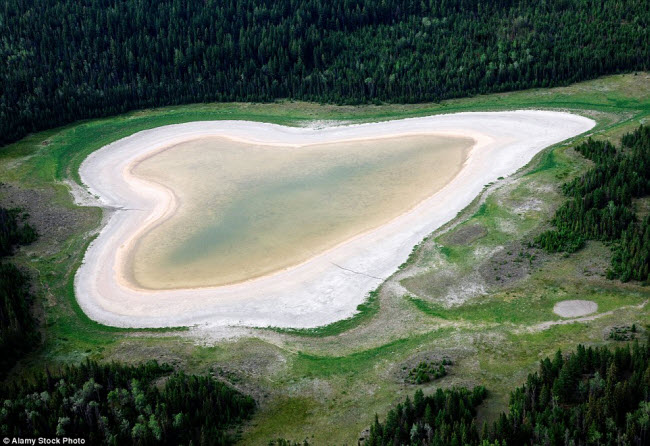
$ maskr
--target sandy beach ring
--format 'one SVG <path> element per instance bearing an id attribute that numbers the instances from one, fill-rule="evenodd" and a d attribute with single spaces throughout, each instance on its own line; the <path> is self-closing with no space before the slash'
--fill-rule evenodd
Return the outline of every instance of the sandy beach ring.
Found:
<path id="1" fill-rule="evenodd" d="M 298 128 L 246 121 L 207 121 L 165 126 L 143 131 L 114 142 L 92 153 L 81 165 L 79 174 L 89 193 L 98 197 L 102 206 L 113 209 L 96 239 L 91 243 L 75 276 L 74 290 L 79 304 L 90 318 L 108 325 L 130 327 L 198 326 L 217 330 L 229 325 L 250 326 L 316 327 L 351 316 L 367 295 L 393 273 L 419 241 L 452 218 L 475 198 L 487 183 L 516 172 L 544 148 L 590 130 L 595 124 L 593 120 L 568 113 L 526 110 L 506 112 L 462 113 L 372 123 L 321 128 Z M 123 258 L 138 231 L 166 215 L 173 200 L 168 191 L 129 175 L 129 167 L 139 159 L 177 143 L 206 136 L 219 136 L 250 143 L 287 146 L 422 134 L 469 137 L 475 141 L 463 168 L 445 187 L 406 213 L 377 228 L 346 241 L 300 264 L 272 274 L 237 284 L 218 287 L 174 290 L 144 290 L 131 288 L 122 277 Z"/>
<path id="2" fill-rule="evenodd" d="M 556 314 L 562 317 L 569 318 L 579 317 L 591 314 L 597 311 L 598 307 L 596 302 L 585 300 L 567 300 L 556 303 L 553 310 Z"/>

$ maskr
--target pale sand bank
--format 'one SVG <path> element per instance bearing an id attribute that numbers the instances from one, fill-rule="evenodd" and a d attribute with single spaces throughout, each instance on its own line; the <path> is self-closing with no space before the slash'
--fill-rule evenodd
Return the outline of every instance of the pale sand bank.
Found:
<path id="1" fill-rule="evenodd" d="M 285 127 L 269 124 L 238 121 L 197 122 L 167 126 L 140 132 L 106 146 L 90 155 L 80 167 L 80 176 L 92 194 L 98 195 L 105 206 L 118 208 L 89 248 L 75 278 L 75 292 L 80 305 L 91 318 L 110 325 L 140 327 L 189 325 L 202 324 L 207 328 L 229 325 L 311 327 L 322 325 L 350 316 L 368 293 L 394 272 L 407 257 L 412 247 L 428 234 L 452 218 L 476 197 L 486 183 L 515 172 L 543 148 L 589 130 L 596 124 L 590 119 L 565 113 L 538 111 L 515 111 L 487 113 L 465 113 L 318 129 Z M 252 280 L 232 285 L 210 288 L 163 290 L 148 290 L 131 288 L 124 276 L 124 259 L 141 230 L 169 216 L 176 209 L 172 191 L 132 175 L 129 171 L 135 162 L 167 147 L 193 139 L 205 137 L 226 137 L 241 142 L 285 147 L 421 134 L 471 138 L 476 141 L 462 169 L 445 187 L 407 212 L 385 224 L 351 239 L 294 267 Z"/>
<path id="2" fill-rule="evenodd" d="M 178 144 L 144 159 L 132 167 L 131 174 L 170 189 L 175 197 L 176 209 L 168 218 L 148 229 L 134 243 L 125 263 L 123 276 L 136 287 L 152 290 L 223 286 L 252 279 L 294 266 L 364 232 L 374 229 L 406 212 L 442 188 L 460 171 L 473 144 L 473 139 L 418 135 L 404 137 L 286 147 L 243 143 L 224 138 L 207 137 Z"/>

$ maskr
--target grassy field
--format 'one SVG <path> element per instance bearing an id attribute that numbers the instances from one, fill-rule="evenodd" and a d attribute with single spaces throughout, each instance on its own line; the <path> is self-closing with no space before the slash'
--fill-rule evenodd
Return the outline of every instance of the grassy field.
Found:
<path id="1" fill-rule="evenodd" d="M 561 348 L 569 351 L 578 343 L 606 344 L 609 326 L 630 322 L 644 328 L 650 321 L 648 306 L 642 305 L 650 296 L 650 289 L 635 283 L 623 284 L 603 278 L 609 261 L 609 248 L 594 242 L 573 256 L 549 255 L 528 247 L 528 242 L 544 228 L 561 198 L 558 185 L 585 170 L 588 163 L 571 149 L 582 137 L 547 149 L 520 172 L 493 184 L 453 221 L 420 243 L 407 263 L 373 294 L 355 317 L 313 330 L 247 330 L 230 340 L 197 339 L 191 330 L 130 330 L 103 326 L 88 319 L 74 301 L 73 276 L 103 216 L 100 209 L 75 207 L 63 181 L 78 181 L 77 168 L 85 156 L 103 145 L 143 129 L 196 120 L 243 119 L 299 126 L 321 121 L 365 122 L 453 112 L 522 109 L 527 108 L 571 111 L 597 120 L 592 137 L 616 139 L 650 118 L 650 74 L 640 73 L 608 77 L 563 88 L 491 95 L 432 104 L 346 107 L 288 102 L 268 104 L 204 104 L 139 111 L 112 118 L 84 122 L 30 136 L 0 151 L 0 200 L 4 206 L 22 206 L 42 235 L 37 243 L 22 249 L 15 259 L 35 276 L 38 299 L 35 310 L 43 324 L 43 346 L 19 364 L 12 375 L 14 379 L 46 364 L 51 368 L 88 358 L 134 362 L 157 359 L 191 372 L 213 373 L 254 396 L 260 404 L 259 412 L 242 430 L 243 444 L 266 444 L 270 438 L 309 439 L 315 444 L 355 444 L 361 431 L 370 425 L 375 413 L 383 416 L 391 406 L 420 387 L 427 393 L 438 386 L 485 384 L 491 394 L 479 413 L 481 419 L 491 420 L 506 407 L 509 390 L 537 366 L 539 360 Z M 419 386 L 404 383 L 403 372 L 426 355 L 447 356 L 454 360 L 448 377 Z M 576 298 L 596 301 L 599 311 L 590 319 L 569 322 L 553 313 L 555 302 Z"/>

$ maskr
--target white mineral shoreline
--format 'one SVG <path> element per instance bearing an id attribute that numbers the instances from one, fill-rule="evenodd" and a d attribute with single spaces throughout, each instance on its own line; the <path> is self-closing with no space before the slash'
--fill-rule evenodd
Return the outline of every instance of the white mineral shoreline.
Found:
<path id="1" fill-rule="evenodd" d="M 317 129 L 285 127 L 271 124 L 242 121 L 207 121 L 165 126 L 140 132 L 112 143 L 92 153 L 81 165 L 79 174 L 90 193 L 98 196 L 102 206 L 116 209 L 89 248 L 75 277 L 75 292 L 78 302 L 89 317 L 104 324 L 128 327 L 163 327 L 197 325 L 207 329 L 233 325 L 245 326 L 312 327 L 324 325 L 351 316 L 367 295 L 393 273 L 419 241 L 452 218 L 480 193 L 485 184 L 513 173 L 525 165 L 542 149 L 591 129 L 596 124 L 590 119 L 566 113 L 543 111 L 514 111 L 483 113 L 464 113 Z M 473 138 L 476 142 L 460 172 L 442 189 L 412 209 L 380 227 L 353 238 L 296 266 L 248 281 L 222 287 L 166 290 L 147 290 L 135 288 L 127 279 L 124 269 L 126 255 L 139 234 L 168 217 L 176 207 L 174 196 L 169 189 L 143 180 L 130 174 L 131 167 L 140 160 L 167 147 L 192 139 L 219 136 L 250 143 L 300 147 L 309 144 L 400 136 L 414 134 L 432 134 Z"/>

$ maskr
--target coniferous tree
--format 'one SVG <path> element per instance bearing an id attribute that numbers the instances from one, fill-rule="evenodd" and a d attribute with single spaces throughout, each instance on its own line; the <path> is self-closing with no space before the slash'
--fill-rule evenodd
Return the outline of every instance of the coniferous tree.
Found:
<path id="1" fill-rule="evenodd" d="M 40 342 L 40 336 L 35 322 L 30 312 L 30 306 L 32 298 L 30 294 L 30 279 L 27 274 L 5 259 L 12 255 L 16 246 L 32 243 L 36 238 L 36 231 L 20 215 L 19 210 L 15 209 L 10 210 L 0 207 L 0 377 L 4 376 L 7 371 L 12 368 L 20 357 L 35 347 Z"/>
<path id="2" fill-rule="evenodd" d="M 411 404 L 409 399 L 389 411 L 383 424 L 376 416 L 366 444 L 374 446 L 399 444 L 416 446 L 433 445 L 493 446 L 510 445 L 549 445 L 553 446 L 576 445 L 647 445 L 650 438 L 650 346 L 637 342 L 611 351 L 604 347 L 586 347 L 579 345 L 575 352 L 565 356 L 559 350 L 552 359 L 546 358 L 540 362 L 539 371 L 528 376 L 525 384 L 511 393 L 508 413 L 502 413 L 490 428 L 486 422 L 478 436 L 474 416 L 486 393 L 484 387 L 477 387 L 471 392 L 466 389 L 439 390 L 427 397 L 418 389 Z"/>
<path id="3" fill-rule="evenodd" d="M 575 0 L 555 1 L 519 0 L 440 2 L 392 0 L 216 0 L 194 1 L 170 0 L 43 0 L 38 2 L 4 0 L 0 12 L 0 145 L 18 139 L 30 132 L 86 118 L 118 114 L 131 109 L 194 102 L 221 101 L 268 101 L 281 98 L 352 104 L 380 101 L 410 103 L 536 87 L 562 85 L 610 73 L 650 68 L 649 12 L 645 0 Z"/>
<path id="4" fill-rule="evenodd" d="M 575 149 L 594 163 L 594 167 L 578 178 L 563 185 L 562 189 L 568 199 L 556 212 L 552 222 L 556 228 L 540 234 L 535 241 L 537 245 L 551 252 L 573 252 L 581 248 L 587 239 L 613 242 L 613 255 L 612 264 L 607 276 L 611 278 L 619 278 L 623 281 L 633 280 L 646 281 L 650 278 L 650 218 L 646 217 L 640 222 L 635 214 L 634 199 L 645 197 L 650 193 L 650 126 L 642 126 L 634 132 L 623 136 L 621 147 L 617 148 L 608 142 L 590 140 Z"/>
<path id="5" fill-rule="evenodd" d="M 236 440 L 229 431 L 233 426 L 250 416 L 255 407 L 253 400 L 211 377 L 172 373 L 171 367 L 152 362 L 136 367 L 117 364 L 100 364 L 90 360 L 77 366 L 67 366 L 59 373 L 47 372 L 28 381 L 19 382 L 0 388 L 0 396 L 4 402 L 0 417 L 0 434 L 4 437 L 79 437 L 85 439 L 86 444 L 105 444 L 114 445 L 135 444 L 146 445 L 169 444 L 223 445 L 231 444 Z M 156 382 L 163 377 L 167 377 L 160 389 Z"/>

